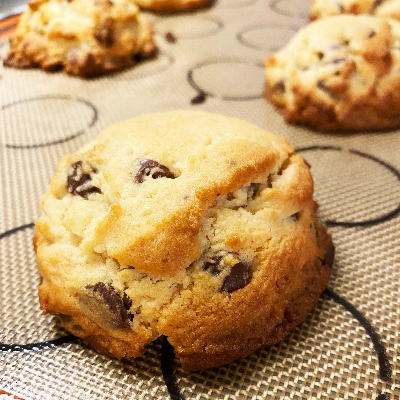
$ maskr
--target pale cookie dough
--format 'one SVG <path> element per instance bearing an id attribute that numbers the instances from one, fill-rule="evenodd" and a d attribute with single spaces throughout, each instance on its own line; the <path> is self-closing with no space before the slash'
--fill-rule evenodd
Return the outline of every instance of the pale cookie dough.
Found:
<path id="1" fill-rule="evenodd" d="M 170 13 L 183 12 L 197 9 L 204 8 L 210 5 L 213 0 L 136 0 L 138 5 L 142 8 L 150 10 L 155 12 L 162 13 Z"/>
<path id="2" fill-rule="evenodd" d="M 141 14 L 135 0 L 31 0 L 26 11 L 22 14 L 16 30 L 10 41 L 10 50 L 7 57 L 4 61 L 5 66 L 20 68 L 29 68 L 38 67 L 48 71 L 64 70 L 68 74 L 84 77 L 91 77 L 122 70 L 132 66 L 137 60 L 155 55 L 156 49 L 152 35 L 152 30 L 146 18 Z"/>
<path id="3" fill-rule="evenodd" d="M 400 127 L 400 22 L 393 20 L 364 15 L 340 15 L 315 21 L 299 31 L 287 46 L 270 57 L 265 63 L 265 96 L 276 105 L 287 121 L 293 123 L 305 124 L 322 131 L 362 131 L 394 129 Z"/>
<path id="4" fill-rule="evenodd" d="M 400 4 L 399 0 L 312 0 L 310 12 L 310 20 L 314 20 L 330 16 L 348 13 L 349 14 L 368 14 L 383 17 L 388 17 L 400 20 Z"/>
<path id="5" fill-rule="evenodd" d="M 102 353 L 118 358 L 140 356 L 147 344 L 162 335 L 167 336 L 184 368 L 191 370 L 213 367 L 247 356 L 260 347 L 278 342 L 306 317 L 318 300 L 328 281 L 335 252 L 330 237 L 316 220 L 312 178 L 308 166 L 286 141 L 244 121 L 211 113 L 188 111 L 172 111 L 137 117 L 111 127 L 77 153 L 63 158 L 40 205 L 44 213 L 36 224 L 35 243 L 42 282 L 38 291 L 42 312 L 58 315 L 64 327 Z"/>

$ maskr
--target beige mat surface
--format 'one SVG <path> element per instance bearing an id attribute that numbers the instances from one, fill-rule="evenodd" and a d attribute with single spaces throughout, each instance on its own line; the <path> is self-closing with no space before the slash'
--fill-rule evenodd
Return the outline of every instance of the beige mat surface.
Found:
<path id="1" fill-rule="evenodd" d="M 149 14 L 160 51 L 158 57 L 125 72 L 99 79 L 87 80 L 33 70 L 25 71 L 0 68 L 0 309 L 0 389 L 26 399 L 253 399 L 367 399 L 377 400 L 400 399 L 400 132 L 345 134 L 320 134 L 304 128 L 287 125 L 270 104 L 262 98 L 263 78 L 262 62 L 271 53 L 285 44 L 296 31 L 307 22 L 308 1 L 299 0 L 217 0 L 211 9 L 185 15 L 157 16 Z M 222 367 L 195 373 L 184 372 L 173 358 L 170 347 L 162 340 L 154 342 L 142 358 L 118 361 L 98 354 L 60 328 L 55 318 L 41 315 L 37 298 L 39 278 L 32 244 L 33 223 L 40 215 L 39 200 L 55 170 L 56 161 L 66 153 L 73 152 L 97 135 L 110 124 L 144 113 L 162 111 L 168 109 L 200 109 L 242 118 L 287 138 L 312 166 L 320 217 L 328 226 L 336 246 L 336 258 L 330 283 L 311 315 L 281 343 L 271 348 L 264 348 L 247 358 Z M 7 41 L 0 43 L 0 59 L 4 58 L 8 48 Z M 168 32 L 176 39 L 175 43 L 167 38 Z"/>

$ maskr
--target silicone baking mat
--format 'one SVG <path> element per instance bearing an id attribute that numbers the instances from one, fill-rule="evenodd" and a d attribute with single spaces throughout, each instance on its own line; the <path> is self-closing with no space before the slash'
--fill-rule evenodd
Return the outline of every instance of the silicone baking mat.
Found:
<path id="1" fill-rule="evenodd" d="M 288 125 L 262 96 L 264 80 L 262 62 L 273 52 L 287 43 L 297 30 L 307 23 L 308 2 L 301 0 L 218 0 L 209 9 L 182 15 L 158 16 L 148 13 L 160 51 L 157 57 L 122 73 L 97 79 L 85 80 L 56 73 L 51 74 L 36 70 L 15 70 L 0 66 L 0 283 L 0 398 L 7 397 L 1 390 L 24 399 L 278 399 L 361 399 L 384 400 L 400 398 L 400 228 L 400 132 L 345 134 L 322 134 L 300 127 Z M 161 338 L 151 345 L 141 358 L 119 361 L 100 355 L 62 329 L 54 317 L 41 315 L 37 298 L 39 278 L 32 244 L 33 224 L 40 214 L 39 201 L 54 173 L 57 160 L 66 153 L 74 152 L 111 124 L 144 113 L 162 111 L 168 109 L 198 109 L 239 117 L 287 138 L 311 165 L 315 183 L 315 196 L 320 205 L 319 217 L 328 226 L 336 247 L 336 257 L 329 285 L 308 319 L 278 345 L 261 349 L 249 357 L 222 367 L 191 373 L 182 370 L 167 342 Z M 7 40 L 0 41 L 0 58 L 4 58 L 8 48 Z"/>

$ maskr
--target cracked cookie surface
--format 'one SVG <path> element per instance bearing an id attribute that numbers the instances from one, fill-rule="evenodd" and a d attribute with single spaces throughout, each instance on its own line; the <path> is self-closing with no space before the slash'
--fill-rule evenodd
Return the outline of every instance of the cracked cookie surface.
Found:
<path id="1" fill-rule="evenodd" d="M 312 0 L 310 12 L 310 20 L 314 20 L 330 16 L 344 14 L 368 14 L 376 16 L 392 18 L 400 20 L 400 4 L 398 0 Z"/>
<path id="2" fill-rule="evenodd" d="M 215 114 L 189 111 L 172 111 L 137 117 L 111 127 L 77 153 L 63 157 L 41 204 L 44 214 L 36 224 L 35 244 L 42 282 L 38 291 L 42 312 L 58 315 L 64 327 L 85 340 L 97 351 L 116 357 L 134 357 L 143 353 L 146 344 L 162 335 L 167 336 L 184 368 L 192 370 L 217 366 L 248 355 L 263 345 L 276 343 L 308 315 L 327 283 L 333 260 L 333 245 L 325 229 L 316 221 L 312 179 L 308 166 L 286 140 L 244 121 Z"/>
<path id="3" fill-rule="evenodd" d="M 277 106 L 288 122 L 305 124 L 322 131 L 362 131 L 394 129 L 400 127 L 400 97 L 399 93 L 400 59 L 400 22 L 393 20 L 364 15 L 340 15 L 315 21 L 299 31 L 287 46 L 270 57 L 265 63 L 265 97 Z"/>
<path id="4" fill-rule="evenodd" d="M 10 40 L 10 50 L 4 62 L 4 66 L 19 68 L 39 68 L 49 71 L 57 71 L 62 70 L 69 74 L 84 77 L 91 77 L 122 70 L 134 65 L 137 60 L 154 55 L 156 51 L 151 28 L 146 18 L 141 14 L 134 0 L 30 0 L 27 10 L 23 13 L 13 36 Z"/>

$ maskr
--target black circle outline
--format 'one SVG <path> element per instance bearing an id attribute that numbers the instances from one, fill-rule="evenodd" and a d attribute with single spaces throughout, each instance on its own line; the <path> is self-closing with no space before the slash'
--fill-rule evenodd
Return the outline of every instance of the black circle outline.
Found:
<path id="1" fill-rule="evenodd" d="M 0 342 L 0 352 L 17 352 L 28 351 L 32 350 L 37 351 L 55 348 L 61 345 L 75 341 L 77 338 L 69 333 L 68 335 L 58 338 L 42 342 L 37 342 L 25 344 L 8 344 Z M 28 223 L 12 229 L 7 231 L 0 234 L 0 240 L 13 234 L 26 229 L 34 228 L 35 224 L 33 223 Z"/>
<path id="2" fill-rule="evenodd" d="M 166 336 L 165 335 L 162 342 L 161 359 L 161 366 L 162 374 L 170 396 L 172 400 L 184 400 L 184 397 L 182 395 L 174 373 L 173 367 L 174 351 Z"/>
<path id="3" fill-rule="evenodd" d="M 221 30 L 224 28 L 224 23 L 220 20 L 214 17 L 206 16 L 204 15 L 200 16 L 196 15 L 194 19 L 201 20 L 205 20 L 210 21 L 216 24 L 216 27 L 211 30 L 211 32 L 195 35 L 197 34 L 191 35 L 192 34 L 180 36 L 179 34 L 173 33 L 179 40 L 189 40 L 203 38 L 215 35 Z M 153 25 L 155 30 L 157 34 L 161 35 L 164 33 L 162 32 L 158 32 L 157 29 L 157 25 L 166 21 L 168 21 L 164 19 L 161 19 L 158 21 Z M 178 19 L 178 18 L 182 16 L 177 15 L 179 16 L 173 16 Z"/>
<path id="4" fill-rule="evenodd" d="M 217 6 L 216 9 L 221 10 L 228 10 L 244 8 L 255 4 L 259 1 L 257 0 L 248 0 L 248 1 L 241 5 L 232 7 L 225 7 Z"/>
<path id="5" fill-rule="evenodd" d="M 188 71 L 187 75 L 187 79 L 189 83 L 198 93 L 203 95 L 207 97 L 213 97 L 218 98 L 222 100 L 229 101 L 242 101 L 255 100 L 263 98 L 263 94 L 247 96 L 219 96 L 213 93 L 204 90 L 199 87 L 193 78 L 193 74 L 195 70 L 208 65 L 226 63 L 234 63 L 255 66 L 259 67 L 263 69 L 263 65 L 259 62 L 251 63 L 247 62 L 243 59 L 230 57 L 225 57 L 223 58 L 214 58 L 203 61 L 197 64 Z"/>
<path id="6" fill-rule="evenodd" d="M 308 14 L 299 13 L 295 14 L 297 13 L 284 12 L 277 7 L 277 4 L 283 1 L 290 1 L 288 0 L 271 0 L 269 4 L 271 10 L 278 14 L 285 16 L 303 19 L 307 19 L 308 18 Z"/>
<path id="7" fill-rule="evenodd" d="M 4 105 L 0 107 L 0 112 L 10 107 L 32 101 L 54 99 L 68 100 L 77 101 L 82 103 L 88 106 L 93 111 L 93 115 L 92 119 L 88 125 L 85 129 L 92 128 L 98 119 L 98 111 L 96 107 L 88 100 L 83 98 L 66 95 L 56 95 L 48 94 L 17 101 Z M 10 149 L 32 149 L 41 148 L 62 143 L 66 142 L 73 139 L 85 133 L 85 130 L 80 130 L 74 134 L 62 139 L 45 143 L 32 145 L 17 145 L 3 144 L 4 147 Z"/>
<path id="8" fill-rule="evenodd" d="M 396 217 L 396 216 L 400 214 L 400 203 L 395 209 L 384 215 L 380 217 L 368 220 L 362 221 L 349 222 L 332 220 L 328 220 L 324 221 L 324 225 L 331 227 L 335 226 L 350 227 L 363 227 L 370 226 L 385 222 Z M 391 165 L 381 160 L 376 157 L 366 153 L 356 150 L 349 149 L 348 152 L 371 160 L 380 165 L 384 167 L 394 174 L 400 183 L 400 172 Z M 318 150 L 326 150 L 343 151 L 342 147 L 326 146 L 309 146 L 311 147 L 298 148 L 295 152 L 302 152 Z"/>
<path id="9" fill-rule="evenodd" d="M 380 337 L 372 325 L 362 313 L 353 305 L 330 289 L 326 288 L 323 293 L 325 295 L 344 307 L 360 324 L 365 330 L 368 335 L 371 339 L 375 352 L 377 353 L 379 366 L 379 374 L 382 381 L 390 383 L 392 375 L 392 368 L 390 364 L 388 356 L 385 349 L 385 346 Z"/>
<path id="10" fill-rule="evenodd" d="M 243 35 L 249 32 L 260 28 L 264 28 L 283 29 L 290 30 L 296 32 L 301 28 L 293 25 L 286 26 L 282 25 L 265 23 L 261 23 L 256 25 L 246 27 L 241 31 L 236 34 L 236 39 L 237 37 L 238 42 L 245 46 L 253 49 L 265 51 L 264 47 L 253 45 L 244 39 Z M 266 51 L 275 52 L 279 50 L 282 46 L 276 46 L 267 49 Z"/>
<path id="11" fill-rule="evenodd" d="M 371 324 L 361 312 L 353 305 L 330 289 L 326 288 L 322 294 L 328 297 L 337 303 L 341 305 L 358 321 L 372 341 L 374 349 L 378 356 L 379 372 L 380 378 L 382 381 L 390 383 L 392 375 L 392 368 L 387 354 L 385 348 L 385 346 L 380 337 Z M 165 336 L 162 344 L 161 363 L 162 374 L 172 400 L 185 400 L 181 393 L 173 368 L 173 363 L 174 353 L 173 348 L 169 343 Z M 376 400 L 386 400 L 386 395 L 384 394 L 379 394 Z"/>

